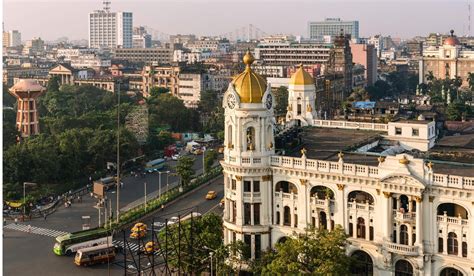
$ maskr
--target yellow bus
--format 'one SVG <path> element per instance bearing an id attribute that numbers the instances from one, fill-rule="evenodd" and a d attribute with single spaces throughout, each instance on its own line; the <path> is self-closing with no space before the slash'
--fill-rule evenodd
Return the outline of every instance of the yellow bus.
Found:
<path id="1" fill-rule="evenodd" d="M 74 263 L 79 266 L 85 266 L 97 264 L 101 263 L 105 263 L 115 260 L 116 250 L 114 246 L 110 244 L 104 244 L 87 248 L 79 249 L 75 256 Z"/>

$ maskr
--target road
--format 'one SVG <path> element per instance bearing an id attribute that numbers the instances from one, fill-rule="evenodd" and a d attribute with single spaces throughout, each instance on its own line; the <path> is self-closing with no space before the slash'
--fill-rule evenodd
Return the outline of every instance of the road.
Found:
<path id="1" fill-rule="evenodd" d="M 45 220 L 38 219 L 16 225 L 10 221 L 4 229 L 3 247 L 4 275 L 108 275 L 107 265 L 83 268 L 74 266 L 72 257 L 57 257 L 52 251 L 55 237 L 62 232 L 71 232 L 81 230 L 82 225 L 81 216 L 85 214 L 90 214 L 92 219 L 92 226 L 97 225 L 98 211 L 91 207 L 95 200 L 86 195 L 81 203 L 73 203 L 72 207 L 60 209 Z M 163 213 L 172 213 L 187 208 L 196 207 L 199 212 L 204 213 L 216 206 L 223 195 L 223 180 L 219 179 L 206 187 L 202 187 L 189 195 L 166 207 Z M 158 189 L 158 175 L 152 175 L 145 178 L 128 178 L 124 180 L 123 196 L 120 203 L 124 206 L 140 198 L 143 192 L 143 181 L 150 183 L 147 190 L 153 191 Z M 212 201 L 206 201 L 204 197 L 208 190 L 214 190 L 218 192 L 218 198 Z M 110 268 L 111 275 L 123 275 L 123 269 L 113 264 Z M 28 224 L 32 226 L 32 233 L 26 232 Z M 166 183 L 166 176 L 162 175 L 162 183 Z M 199 167 L 201 165 L 197 158 L 195 166 Z"/>

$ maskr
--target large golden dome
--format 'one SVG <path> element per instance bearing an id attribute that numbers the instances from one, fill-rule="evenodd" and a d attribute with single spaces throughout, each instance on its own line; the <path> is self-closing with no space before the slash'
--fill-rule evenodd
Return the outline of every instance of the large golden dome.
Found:
<path id="1" fill-rule="evenodd" d="M 259 75 L 252 71 L 250 65 L 254 62 L 254 58 L 248 50 L 246 54 L 243 58 L 243 61 L 246 66 L 245 71 L 241 73 L 233 78 L 232 83 L 237 93 L 239 94 L 241 103 L 261 103 L 264 92 L 265 93 L 267 86 L 266 81 Z"/>
<path id="2" fill-rule="evenodd" d="M 314 85 L 314 80 L 312 76 L 306 71 L 303 69 L 303 65 L 301 63 L 299 68 L 292 76 L 289 83 L 291 85 Z"/>

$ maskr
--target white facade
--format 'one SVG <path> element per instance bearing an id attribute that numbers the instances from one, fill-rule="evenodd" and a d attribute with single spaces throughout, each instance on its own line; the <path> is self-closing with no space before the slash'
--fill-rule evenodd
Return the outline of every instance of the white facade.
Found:
<path id="1" fill-rule="evenodd" d="M 384 48 L 383 41 L 383 37 L 380 35 L 374 35 L 376 36 L 372 36 L 367 40 L 367 44 L 375 45 L 374 46 L 376 50 L 378 58 L 379 57 L 381 56 L 381 52 Z"/>
<path id="2" fill-rule="evenodd" d="M 186 107 L 191 108 L 197 108 L 198 104 L 200 100 L 201 92 L 203 88 L 203 84 L 202 75 L 199 73 L 180 73 L 179 78 L 178 98 L 183 100 Z"/>
<path id="3" fill-rule="evenodd" d="M 286 118 L 287 122 L 296 122 L 302 126 L 309 126 L 313 125 L 313 120 L 316 119 L 315 103 L 316 99 L 316 92 L 314 84 L 299 85 L 290 83 L 288 89 L 289 93 L 288 100 L 288 105 Z"/>
<path id="4" fill-rule="evenodd" d="M 408 150 L 415 149 L 422 151 L 427 151 L 435 145 L 435 140 L 437 137 L 436 129 L 434 121 L 428 122 L 424 121 L 402 122 L 388 122 L 388 134 L 387 138 L 398 141 L 400 145 L 404 148 Z"/>
<path id="5" fill-rule="evenodd" d="M 133 32 L 132 28 L 133 24 L 133 17 L 131 12 L 110 12 L 103 10 L 100 10 L 89 13 L 89 48 L 99 48 L 103 47 L 112 48 L 132 48 L 132 40 Z"/>
<path id="6" fill-rule="evenodd" d="M 230 85 L 224 96 L 225 120 L 225 145 L 224 158 L 221 162 L 224 172 L 225 207 L 224 212 L 224 244 L 239 240 L 250 246 L 250 258 L 258 258 L 263 250 L 273 246 L 283 238 L 299 233 L 303 233 L 307 227 L 312 226 L 332 230 L 335 225 L 341 225 L 349 236 L 348 255 L 366 258 L 362 270 L 352 271 L 358 275 L 472 275 L 474 260 L 474 204 L 474 177 L 437 173 L 437 166 L 406 154 L 378 158 L 378 165 L 370 166 L 346 163 L 341 153 L 337 162 L 308 159 L 303 150 L 301 158 L 274 155 L 273 112 L 267 103 L 240 103 L 240 99 L 233 86 Z M 426 124 L 426 129 L 419 131 L 419 136 L 430 138 L 431 124 Z M 347 123 L 348 128 L 360 128 L 366 126 L 359 123 Z M 402 265 L 410 270 L 412 274 L 400 274 Z M 462 274 L 451 274 L 445 269 L 454 269 Z M 380 125 L 391 134 L 392 126 Z M 261 99 L 265 99 L 270 92 L 268 88 Z M 365 124 L 369 127 L 376 128 L 375 124 Z"/>

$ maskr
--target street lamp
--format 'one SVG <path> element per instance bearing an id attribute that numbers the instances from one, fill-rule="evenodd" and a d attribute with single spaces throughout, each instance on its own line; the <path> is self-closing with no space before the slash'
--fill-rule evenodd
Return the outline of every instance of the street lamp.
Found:
<path id="1" fill-rule="evenodd" d="M 167 192 L 169 188 L 168 177 L 170 171 L 166 171 L 164 172 L 158 171 L 159 175 L 159 198 L 161 198 L 161 193 L 162 195 L 161 188 L 161 174 L 167 174 Z"/>
<path id="2" fill-rule="evenodd" d="M 146 180 L 144 183 L 144 198 L 145 210 L 146 212 L 147 204 L 147 192 L 146 190 L 147 184 Z"/>
<path id="3" fill-rule="evenodd" d="M 210 263 L 211 267 L 210 268 L 210 272 L 211 276 L 213 275 L 213 263 L 212 259 L 214 252 L 210 251 L 212 252 L 209 252 L 210 258 Z"/>
<path id="4" fill-rule="evenodd" d="M 116 192 L 117 196 L 116 209 L 116 215 L 117 223 L 119 222 L 120 206 L 120 176 L 120 88 L 121 80 L 118 80 L 117 83 L 118 86 L 117 93 L 118 102 L 117 107 L 117 185 Z"/>
<path id="5" fill-rule="evenodd" d="M 169 177 L 170 171 L 166 171 L 167 177 L 166 187 L 167 186 L 166 192 L 170 191 L 169 190 Z"/>
<path id="6" fill-rule="evenodd" d="M 210 272 L 211 276 L 213 275 L 213 260 L 212 260 L 214 253 L 217 253 L 216 250 L 213 249 L 206 246 L 203 246 L 203 248 L 210 251 L 209 253 L 210 259 L 211 270 Z M 216 272 L 218 267 L 217 264 L 217 263 L 216 264 Z M 216 262 L 217 262 L 217 257 L 216 258 Z"/>
<path id="7" fill-rule="evenodd" d="M 28 182 L 24 182 L 23 185 L 23 221 L 26 213 L 26 186 L 28 185 L 32 186 L 36 186 L 37 184 L 38 183 Z"/>

